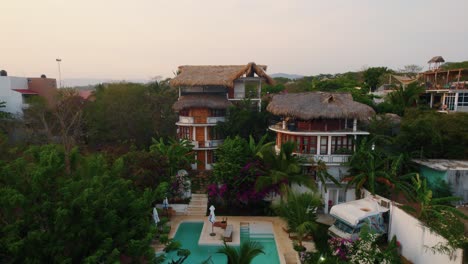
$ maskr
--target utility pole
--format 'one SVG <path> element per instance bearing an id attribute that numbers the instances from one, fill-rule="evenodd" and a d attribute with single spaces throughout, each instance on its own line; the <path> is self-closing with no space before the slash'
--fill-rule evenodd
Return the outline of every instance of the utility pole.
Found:
<path id="1" fill-rule="evenodd" d="M 59 88 L 63 88 L 62 87 L 61 73 L 60 62 L 63 61 L 59 58 L 56 59 L 56 60 L 58 64 L 59 78 Z"/>

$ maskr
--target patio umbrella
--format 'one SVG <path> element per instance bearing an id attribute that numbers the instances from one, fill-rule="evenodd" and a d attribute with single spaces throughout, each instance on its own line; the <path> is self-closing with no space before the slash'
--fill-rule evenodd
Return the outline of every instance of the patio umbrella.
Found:
<path id="1" fill-rule="evenodd" d="M 210 236 L 215 236 L 215 234 L 213 230 L 214 226 L 213 227 L 215 220 L 216 222 L 215 211 L 214 213 L 215 209 L 215 208 L 212 204 L 209 209 L 210 210 L 210 214 L 208 218 L 209 222 L 213 223 L 212 224 L 212 233 L 211 231 Z"/>
<path id="2" fill-rule="evenodd" d="M 156 225 L 159 223 L 157 222 L 161 222 L 160 221 L 156 207 L 154 207 L 153 210 L 153 218 Z"/>

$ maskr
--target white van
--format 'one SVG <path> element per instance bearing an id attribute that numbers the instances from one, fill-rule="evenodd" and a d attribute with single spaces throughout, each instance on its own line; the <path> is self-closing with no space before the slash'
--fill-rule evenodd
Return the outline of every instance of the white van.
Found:
<path id="1" fill-rule="evenodd" d="M 362 226 L 366 224 L 370 227 L 370 230 L 379 234 L 386 234 L 388 226 L 388 213 L 389 209 L 382 206 L 376 201 L 369 197 L 363 199 L 357 200 L 336 205 L 331 208 L 330 213 L 336 220 L 332 226 L 328 229 L 328 234 L 333 237 L 339 237 L 353 240 L 353 241 L 359 238 L 359 234 Z"/>

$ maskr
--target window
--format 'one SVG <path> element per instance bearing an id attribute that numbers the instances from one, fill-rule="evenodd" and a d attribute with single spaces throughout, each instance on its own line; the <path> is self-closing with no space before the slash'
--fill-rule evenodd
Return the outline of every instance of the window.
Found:
<path id="1" fill-rule="evenodd" d="M 458 106 L 468 106 L 468 93 L 459 93 L 458 96 Z"/>
<path id="2" fill-rule="evenodd" d="M 211 116 L 214 117 L 224 117 L 226 115 L 226 111 L 223 109 L 211 109 Z"/>
<path id="3" fill-rule="evenodd" d="M 209 139 L 212 140 L 217 140 L 222 139 L 222 136 L 218 128 L 212 126 L 212 127 L 207 128 L 209 129 L 208 133 L 209 131 Z"/>
<path id="4" fill-rule="evenodd" d="M 190 127 L 182 126 L 180 127 L 179 128 L 179 138 L 182 139 L 190 139 Z"/>
<path id="5" fill-rule="evenodd" d="M 326 137 L 321 137 L 320 140 L 320 154 L 323 155 L 327 155 L 328 153 L 328 137 L 324 136 Z"/>
<path id="6" fill-rule="evenodd" d="M 187 109 L 183 109 L 179 111 L 179 115 L 182 116 L 189 116 L 189 110 Z"/>
<path id="7" fill-rule="evenodd" d="M 353 150 L 353 140 L 351 137 L 343 136 L 332 136 L 331 147 L 331 153 L 334 154 L 351 154 Z"/>
<path id="8" fill-rule="evenodd" d="M 453 111 L 455 107 L 455 93 L 447 93 L 445 97 L 445 105 L 447 106 L 447 110 L 449 110 Z"/>

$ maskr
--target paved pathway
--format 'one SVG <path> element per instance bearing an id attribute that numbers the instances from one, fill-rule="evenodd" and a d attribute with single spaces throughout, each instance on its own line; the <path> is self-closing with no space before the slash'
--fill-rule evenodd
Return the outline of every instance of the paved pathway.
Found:
<path id="1" fill-rule="evenodd" d="M 206 194 L 192 194 L 191 200 L 188 206 L 186 211 L 186 215 L 193 216 L 206 216 L 207 212 L 207 208 L 208 198 Z"/>

